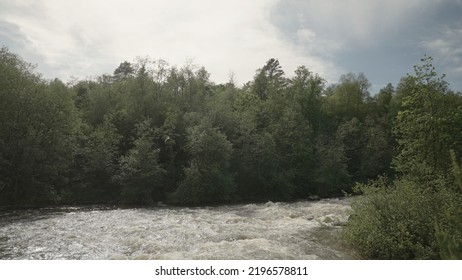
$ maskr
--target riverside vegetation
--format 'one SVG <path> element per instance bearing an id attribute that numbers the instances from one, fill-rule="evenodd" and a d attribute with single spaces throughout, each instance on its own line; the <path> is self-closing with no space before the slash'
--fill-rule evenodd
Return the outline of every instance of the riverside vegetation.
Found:
<path id="1" fill-rule="evenodd" d="M 353 212 L 344 232 L 345 240 L 365 258 L 394 259 L 409 259 L 462 258 L 461 183 L 458 160 L 462 154 L 462 94 L 451 91 L 446 81 L 435 72 L 431 57 L 423 57 L 422 64 L 415 67 L 415 74 L 403 77 L 396 87 L 389 84 L 373 96 L 369 94 L 370 84 L 364 74 L 349 73 L 341 76 L 337 84 L 327 86 L 325 80 L 302 65 L 288 78 L 276 59 L 271 59 L 261 68 L 257 70 L 253 80 L 239 87 L 232 78 L 225 85 L 210 82 L 207 70 L 191 64 L 179 68 L 164 61 L 139 58 L 132 63 L 125 61 L 116 68 L 113 74 L 64 83 L 58 79 L 47 81 L 19 56 L 2 47 L 0 51 L 0 206 L 11 208 L 69 204 L 104 204 L 149 205 L 158 201 L 179 205 L 195 205 L 306 199 L 311 196 L 330 197 L 346 194 L 361 194 L 352 205 Z"/>

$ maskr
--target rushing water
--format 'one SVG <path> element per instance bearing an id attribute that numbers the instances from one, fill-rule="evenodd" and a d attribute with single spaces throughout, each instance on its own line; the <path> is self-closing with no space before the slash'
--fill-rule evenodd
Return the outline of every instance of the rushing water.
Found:
<path id="1" fill-rule="evenodd" d="M 350 259 L 355 257 L 342 246 L 338 236 L 349 215 L 350 208 L 348 200 L 331 199 L 314 202 L 275 203 L 189 208 L 163 207 L 128 209 L 118 209 L 78 207 L 68 207 L 34 210 L 0 212 L 0 259 Z"/>

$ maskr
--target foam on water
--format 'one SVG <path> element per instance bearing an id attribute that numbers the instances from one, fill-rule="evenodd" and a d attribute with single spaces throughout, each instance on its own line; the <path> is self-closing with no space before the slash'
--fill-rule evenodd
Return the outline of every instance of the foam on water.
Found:
<path id="1" fill-rule="evenodd" d="M 1 213 L 0 230 L 0 259 L 346 259 L 354 257 L 336 241 L 342 225 L 347 221 L 350 209 L 348 200 L 331 199 L 314 202 L 274 203 L 188 208 L 165 207 L 138 209 L 107 209 L 65 208 Z"/>

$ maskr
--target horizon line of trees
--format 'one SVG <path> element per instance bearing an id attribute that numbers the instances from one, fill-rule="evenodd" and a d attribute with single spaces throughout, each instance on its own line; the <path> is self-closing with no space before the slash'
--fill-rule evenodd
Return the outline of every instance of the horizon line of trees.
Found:
<path id="1" fill-rule="evenodd" d="M 327 86 L 324 79 L 302 65 L 288 78 L 276 59 L 270 59 L 256 73 L 253 80 L 238 88 L 231 79 L 227 84 L 213 84 L 206 69 L 189 64 L 180 68 L 172 66 L 161 60 L 139 59 L 133 63 L 125 61 L 110 75 L 103 75 L 94 80 L 82 80 L 66 85 L 61 80 L 44 81 L 32 66 L 3 46 L 0 51 L 0 206 L 23 207 L 59 204 L 94 204 L 99 203 L 145 205 L 158 201 L 181 205 L 196 205 L 253 201 L 277 201 L 338 196 L 351 191 L 356 182 L 365 183 L 379 175 L 394 178 L 406 172 L 427 183 L 436 174 L 448 182 L 454 182 L 450 174 L 450 148 L 459 158 L 462 150 L 462 95 L 451 91 L 444 82 L 438 90 L 443 94 L 428 99 L 412 98 L 420 84 L 413 76 L 403 77 L 396 87 L 389 84 L 372 97 L 369 92 L 370 84 L 365 75 L 349 73 L 341 76 L 338 84 Z M 409 106 L 427 106 L 432 113 L 416 123 L 411 120 L 423 112 L 407 110 Z M 424 144 L 418 142 L 416 135 L 428 139 Z"/>

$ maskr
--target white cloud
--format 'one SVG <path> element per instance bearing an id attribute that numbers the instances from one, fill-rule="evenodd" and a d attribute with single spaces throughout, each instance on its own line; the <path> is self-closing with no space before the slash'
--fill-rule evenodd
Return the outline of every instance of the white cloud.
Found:
<path id="1" fill-rule="evenodd" d="M 153 58 L 165 59 L 172 64 L 182 65 L 188 58 L 193 58 L 195 63 L 205 66 L 212 75 L 212 80 L 219 82 L 227 81 L 230 71 L 234 72 L 241 83 L 252 79 L 256 69 L 264 65 L 267 59 L 274 57 L 279 59 L 286 72 L 290 73 L 299 65 L 308 64 L 310 68 L 321 74 L 327 74 L 332 66 L 327 62 L 303 51 L 295 45 L 280 39 L 278 31 L 269 21 L 270 7 L 276 5 L 276 0 L 267 1 L 263 0 L 252 1 L 242 0 L 198 0 L 194 1 L 166 0 L 151 1 L 147 0 L 129 1 L 82 0 L 78 1 L 62 0 L 22 1 L 7 1 L 8 11 L 0 15 L 9 23 L 18 26 L 21 34 L 31 43 L 27 49 L 43 57 L 43 61 L 38 61 L 40 70 L 42 62 L 49 69 L 54 69 L 47 76 L 67 79 L 70 75 L 83 76 L 110 73 L 121 61 L 147 55 Z"/>
<path id="2" fill-rule="evenodd" d="M 456 65 L 460 65 L 462 61 L 462 27 L 454 27 L 444 26 L 439 29 L 438 37 L 432 37 L 422 41 L 421 46 L 428 51 L 437 55 L 441 59 L 448 63 Z"/>
<path id="3" fill-rule="evenodd" d="M 462 82 L 460 78 L 462 74 L 462 23 L 458 25 L 454 26 L 443 25 L 438 28 L 437 35 L 430 36 L 422 41 L 420 45 L 424 52 L 433 57 L 438 72 L 446 73 L 447 77 L 446 80 L 448 80 L 453 88 L 462 92 Z"/>
<path id="4" fill-rule="evenodd" d="M 299 30 L 304 30 L 308 28 L 315 32 L 324 41 L 329 42 L 335 46 L 332 51 L 355 47 L 359 45 L 374 45 L 374 38 L 384 37 L 387 33 L 392 34 L 401 30 L 408 23 L 411 18 L 423 16 L 425 11 L 431 10 L 441 1 L 409 0 L 404 1 L 400 0 L 374 1 L 354 0 L 341 0 L 343 1 L 329 0 L 320 1 L 314 0 L 296 0 L 290 1 L 284 0 L 280 2 L 279 7 L 286 5 L 291 5 L 293 10 L 298 12 Z"/>
<path id="5" fill-rule="evenodd" d="M 443 6 L 446 0 L 406 0 L 371 1 L 363 0 L 289 0 L 196 0 L 192 1 L 176 0 L 79 0 L 1 0 L 0 5 L 0 40 L 13 44 L 11 51 L 20 50 L 20 55 L 37 64 L 46 77 L 59 77 L 66 80 L 72 75 L 82 77 L 110 73 L 123 61 L 147 55 L 154 59 L 166 59 L 170 64 L 182 66 L 191 57 L 195 64 L 203 65 L 211 74 L 211 80 L 218 82 L 226 82 L 230 72 L 234 72 L 240 84 L 252 79 L 256 69 L 262 67 L 268 58 L 277 58 L 289 76 L 298 65 L 303 65 L 330 81 L 336 81 L 340 74 L 349 71 L 357 71 L 379 73 L 375 68 L 368 71 L 368 64 L 374 65 L 373 59 L 381 55 L 387 57 L 393 55 L 390 46 L 400 51 L 421 47 L 430 50 L 436 50 L 454 64 L 461 54 L 454 55 L 460 42 L 453 38 L 461 38 L 462 34 L 444 31 L 442 36 L 413 37 L 405 37 L 421 28 L 427 30 L 424 22 L 435 8 Z M 395 72 L 405 73 L 410 70 L 401 65 Z M 401 54 L 393 62 L 402 60 Z M 365 50 L 369 56 L 364 58 Z"/>

